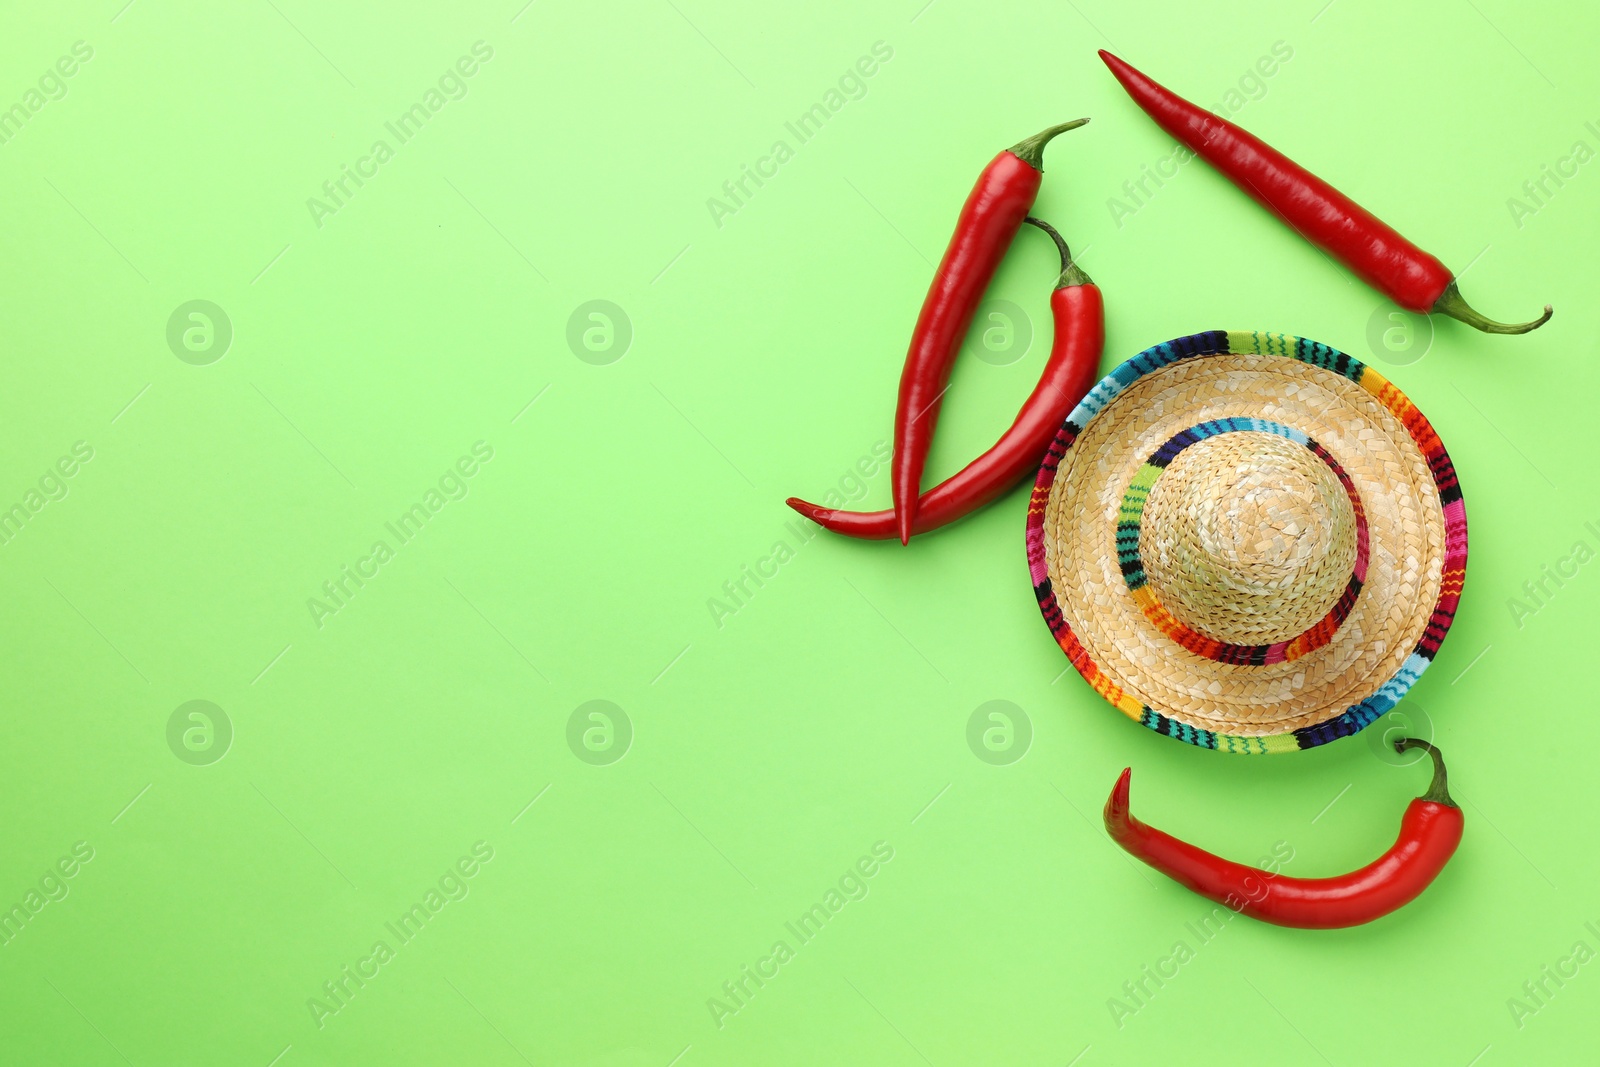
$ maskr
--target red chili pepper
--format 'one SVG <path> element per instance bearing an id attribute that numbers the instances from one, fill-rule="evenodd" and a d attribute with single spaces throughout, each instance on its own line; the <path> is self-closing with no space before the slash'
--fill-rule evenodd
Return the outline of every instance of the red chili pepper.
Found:
<path id="1" fill-rule="evenodd" d="M 1415 245 L 1333 187 L 1243 129 L 1183 99 L 1113 55 L 1101 49 L 1100 56 L 1135 102 L 1168 132 L 1307 239 L 1345 263 L 1370 284 L 1403 307 L 1418 313 L 1445 313 L 1487 333 L 1526 334 L 1549 320 L 1553 309 L 1547 304 L 1540 318 L 1521 324 L 1494 323 L 1470 307 L 1460 294 L 1453 274 L 1442 262 Z"/>
<path id="2" fill-rule="evenodd" d="M 896 415 L 891 469 L 893 498 L 901 543 L 909 543 L 918 506 L 920 483 L 950 371 L 978 305 L 1008 247 L 1032 206 L 1041 183 L 1043 149 L 1054 136 L 1087 123 L 1081 118 L 1044 131 L 997 155 L 979 176 L 958 217 L 956 228 L 926 295 L 914 331 L 901 378 Z"/>
<path id="3" fill-rule="evenodd" d="M 1397 741 L 1396 749 L 1422 748 L 1432 756 L 1434 776 L 1427 793 L 1411 802 L 1403 816 L 1397 842 L 1377 860 L 1350 874 L 1320 879 L 1288 878 L 1229 861 L 1144 824 L 1129 813 L 1129 768 L 1122 772 L 1105 806 L 1104 819 L 1108 834 L 1126 851 L 1197 893 L 1241 913 L 1277 925 L 1302 928 L 1341 928 L 1369 922 L 1408 904 L 1429 885 L 1453 855 L 1462 837 L 1463 814 L 1448 795 L 1445 765 L 1439 752 L 1431 743 L 1415 739 Z"/>
<path id="4" fill-rule="evenodd" d="M 1061 254 L 1062 272 L 1050 299 L 1054 328 L 1054 343 L 1041 377 L 1012 424 L 993 446 L 957 473 L 920 496 L 913 532 L 920 535 L 953 522 L 991 502 L 1034 471 L 1065 418 L 1096 381 L 1104 340 L 1104 311 L 1101 291 L 1074 262 L 1063 238 L 1045 222 L 1031 217 L 1024 220 L 1050 234 Z M 888 539 L 897 535 L 896 510 L 865 512 L 828 509 L 793 497 L 786 502 L 799 513 L 835 532 L 863 539 Z"/>

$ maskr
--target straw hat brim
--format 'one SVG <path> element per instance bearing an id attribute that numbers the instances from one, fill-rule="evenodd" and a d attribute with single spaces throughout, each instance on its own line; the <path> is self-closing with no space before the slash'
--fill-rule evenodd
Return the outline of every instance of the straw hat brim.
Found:
<path id="1" fill-rule="evenodd" d="M 1338 350 L 1294 335 L 1213 330 L 1156 345 L 1125 362 L 1099 383 L 1069 416 L 1047 453 L 1028 506 L 1027 547 L 1031 577 L 1044 619 L 1075 668 L 1111 704 L 1149 729 L 1205 748 L 1267 754 L 1309 748 L 1357 732 L 1394 707 L 1432 661 L 1453 620 L 1463 583 L 1467 552 L 1466 515 L 1458 481 L 1445 447 L 1421 412 L 1382 375 Z M 1349 488 L 1363 540 L 1359 588 L 1320 641 L 1258 646 L 1251 655 L 1221 656 L 1134 596 L 1117 553 L 1118 514 L 1130 485 L 1151 456 L 1185 433 L 1230 431 L 1242 428 L 1310 443 Z"/>

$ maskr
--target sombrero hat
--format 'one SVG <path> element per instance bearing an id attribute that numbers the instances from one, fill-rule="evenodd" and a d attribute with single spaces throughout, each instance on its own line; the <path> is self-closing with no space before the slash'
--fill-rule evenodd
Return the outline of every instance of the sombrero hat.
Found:
<path id="1" fill-rule="evenodd" d="M 1467 551 L 1466 511 L 1450 457 L 1425 417 L 1384 377 L 1338 350 L 1304 338 L 1271 333 L 1211 331 L 1159 344 L 1126 361 L 1098 384 L 1069 416 L 1047 454 L 1030 501 L 1027 532 L 1028 563 L 1041 611 L 1059 645 L 1089 684 L 1119 710 L 1157 732 L 1206 748 L 1262 754 L 1308 748 L 1354 733 L 1391 709 L 1430 664 L 1451 624 L 1463 583 Z"/>

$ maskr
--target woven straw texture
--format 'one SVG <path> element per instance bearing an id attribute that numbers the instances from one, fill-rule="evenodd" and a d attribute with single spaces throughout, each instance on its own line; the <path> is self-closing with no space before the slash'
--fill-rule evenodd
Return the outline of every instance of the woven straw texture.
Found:
<path id="1" fill-rule="evenodd" d="M 1310 747 L 1358 731 L 1393 706 L 1431 661 L 1452 620 L 1467 561 L 1465 512 L 1453 466 L 1425 417 L 1383 377 L 1344 354 L 1312 341 L 1276 334 L 1213 331 L 1157 345 L 1117 368 L 1071 413 L 1047 456 L 1029 506 L 1029 565 L 1046 622 L 1077 669 L 1112 704 L 1150 728 L 1200 746 L 1239 752 L 1278 752 Z"/>
<path id="2" fill-rule="evenodd" d="M 1250 645 L 1286 641 L 1304 632 L 1335 608 L 1355 565 L 1357 543 L 1353 506 L 1332 470 L 1307 449 L 1275 435 L 1257 431 L 1214 436 L 1188 449 L 1168 464 L 1143 505 L 1139 549 L 1147 582 L 1177 621 L 1217 640 Z"/>

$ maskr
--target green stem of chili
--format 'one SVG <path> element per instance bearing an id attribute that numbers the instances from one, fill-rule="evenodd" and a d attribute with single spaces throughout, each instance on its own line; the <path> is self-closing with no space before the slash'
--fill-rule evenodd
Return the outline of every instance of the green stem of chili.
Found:
<path id="1" fill-rule="evenodd" d="M 1487 318 L 1468 305 L 1460 293 L 1456 281 L 1452 280 L 1445 288 L 1430 310 L 1448 315 L 1487 333 L 1512 335 L 1528 333 L 1549 321 L 1553 313 L 1552 305 L 1545 305 L 1543 313 L 1538 319 L 1518 324 L 1503 324 Z"/>
<path id="2" fill-rule="evenodd" d="M 1042 172 L 1042 159 L 1044 148 L 1055 136 L 1087 124 L 1090 120 L 1086 117 L 1051 127 L 1018 143 L 1008 151 L 1035 169 Z"/>
<path id="3" fill-rule="evenodd" d="M 1448 791 L 1446 766 L 1437 747 L 1426 741 L 1415 738 L 1403 738 L 1395 743 L 1396 752 L 1402 753 L 1413 748 L 1422 749 L 1429 754 L 1433 762 L 1434 774 L 1428 790 L 1418 799 L 1436 803 L 1451 807 L 1458 807 L 1451 798 Z"/>
<path id="4" fill-rule="evenodd" d="M 1074 261 L 1069 247 L 1059 232 L 1047 222 L 1032 216 L 1024 218 L 1025 223 L 1035 226 L 1048 234 L 1057 246 L 1061 259 L 1062 271 L 1054 288 L 1058 290 L 1075 286 L 1092 284 L 1092 280 Z"/>

